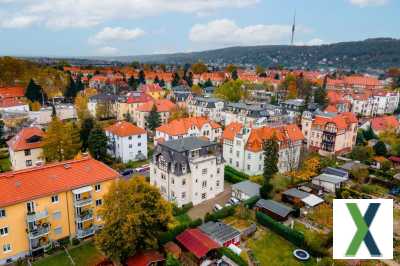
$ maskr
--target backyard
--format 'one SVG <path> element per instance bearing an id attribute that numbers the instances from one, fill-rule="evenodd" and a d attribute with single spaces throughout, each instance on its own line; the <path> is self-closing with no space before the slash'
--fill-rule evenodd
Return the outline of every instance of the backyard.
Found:
<path id="1" fill-rule="evenodd" d="M 97 250 L 92 241 L 88 241 L 80 245 L 69 248 L 68 251 L 76 265 L 82 266 L 86 266 L 93 265 L 97 262 L 101 261 L 105 257 Z M 37 261 L 33 262 L 33 266 L 69 266 L 73 265 L 70 259 L 64 250 L 60 250 L 55 253 Z"/>

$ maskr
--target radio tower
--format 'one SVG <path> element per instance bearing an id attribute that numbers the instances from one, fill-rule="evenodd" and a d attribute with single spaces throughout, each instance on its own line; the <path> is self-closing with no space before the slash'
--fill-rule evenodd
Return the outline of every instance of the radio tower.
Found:
<path id="1" fill-rule="evenodd" d="M 292 47 L 294 44 L 294 38 L 296 26 L 296 11 L 295 9 L 294 15 L 292 28 L 291 43 Z"/>

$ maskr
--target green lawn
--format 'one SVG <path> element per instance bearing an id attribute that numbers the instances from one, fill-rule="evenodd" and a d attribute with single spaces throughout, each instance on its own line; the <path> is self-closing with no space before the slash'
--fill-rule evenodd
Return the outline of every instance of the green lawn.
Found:
<path id="1" fill-rule="evenodd" d="M 187 213 L 185 213 L 174 217 L 176 221 L 180 224 L 187 224 L 191 222 L 192 221 L 190 217 L 189 217 Z"/>
<path id="2" fill-rule="evenodd" d="M 9 159 L 10 158 L 6 158 L 4 159 L 0 159 L 0 170 L 3 172 L 10 171 L 11 169 L 11 163 Z"/>
<path id="3" fill-rule="evenodd" d="M 103 257 L 99 251 L 94 246 L 93 242 L 88 242 L 83 244 L 69 249 L 69 253 L 75 262 L 75 265 L 80 266 L 88 266 L 92 265 Z M 71 266 L 72 264 L 70 260 L 64 251 L 62 251 L 39 260 L 33 263 L 34 266 Z"/>
<path id="4" fill-rule="evenodd" d="M 310 261 L 303 263 L 298 261 L 293 257 L 292 252 L 297 248 L 289 242 L 278 235 L 274 233 L 269 230 L 266 230 L 258 233 L 261 233 L 257 239 L 249 239 L 247 245 L 251 249 L 253 250 L 255 256 L 261 264 L 259 265 L 278 266 L 284 265 L 287 266 L 300 266 L 305 265 L 307 266 L 316 265 L 315 259 L 311 259 Z"/>

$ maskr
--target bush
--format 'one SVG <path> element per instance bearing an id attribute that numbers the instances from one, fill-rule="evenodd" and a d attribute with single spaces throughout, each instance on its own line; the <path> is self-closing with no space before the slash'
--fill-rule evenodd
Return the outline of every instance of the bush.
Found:
<path id="1" fill-rule="evenodd" d="M 284 238 L 291 242 L 295 245 L 299 247 L 303 247 L 305 243 L 303 233 L 300 232 L 292 229 L 276 221 L 272 218 L 265 214 L 261 212 L 256 212 L 256 217 L 258 222 L 263 225 L 267 227 Z"/>
<path id="2" fill-rule="evenodd" d="M 174 216 L 178 216 L 186 213 L 193 207 L 193 203 L 191 202 L 189 203 L 184 205 L 183 204 L 181 208 L 180 208 L 175 205 L 173 207 L 173 214 Z"/>
<path id="3" fill-rule="evenodd" d="M 72 241 L 72 245 L 78 245 L 80 242 L 80 240 L 76 238 L 73 238 Z"/>
<path id="4" fill-rule="evenodd" d="M 240 172 L 229 166 L 225 166 L 224 171 L 224 176 L 225 180 L 233 184 L 241 182 L 245 180 L 248 180 L 249 176 L 241 172 Z"/>
<path id="5" fill-rule="evenodd" d="M 260 198 L 259 196 L 254 196 L 244 201 L 244 204 L 246 208 L 252 209 L 253 207 Z"/>
<path id="6" fill-rule="evenodd" d="M 194 228 L 200 226 L 202 223 L 202 219 L 199 218 L 199 219 L 193 221 L 187 224 L 182 224 L 177 226 L 172 229 L 168 230 L 168 231 L 161 234 L 159 238 L 159 244 L 160 246 L 165 244 L 170 241 L 173 241 L 176 237 L 178 235 L 184 231 L 189 228 Z"/>
<path id="7" fill-rule="evenodd" d="M 211 213 L 207 213 L 204 220 L 206 222 L 211 221 L 215 221 L 231 216 L 235 214 L 235 210 L 236 206 L 228 206 L 230 207 L 225 207 L 218 211 L 210 214 Z"/>
<path id="8" fill-rule="evenodd" d="M 249 179 L 249 176 L 244 173 L 237 170 L 229 166 L 225 166 L 224 170 L 226 173 L 226 171 L 231 173 L 241 178 L 245 179 Z"/>
<path id="9" fill-rule="evenodd" d="M 219 249 L 218 248 L 218 252 L 221 257 L 224 255 L 230 259 L 238 265 L 241 266 L 248 266 L 248 263 L 241 257 L 229 249 L 229 248 L 224 247 Z"/>

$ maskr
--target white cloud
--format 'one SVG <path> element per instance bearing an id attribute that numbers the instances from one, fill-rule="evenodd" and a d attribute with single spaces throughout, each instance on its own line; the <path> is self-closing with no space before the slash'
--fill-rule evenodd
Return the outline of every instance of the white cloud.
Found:
<path id="1" fill-rule="evenodd" d="M 385 5 L 388 1 L 389 0 L 350 0 L 350 3 L 354 5 L 361 6 L 359 7 L 374 6 Z"/>
<path id="2" fill-rule="evenodd" d="M 96 48 L 96 52 L 98 55 L 107 56 L 116 55 L 120 52 L 119 51 L 117 48 L 108 46 L 104 46 L 106 47 L 101 47 L 97 49 Z"/>
<path id="3" fill-rule="evenodd" d="M 218 19 L 205 24 L 197 24 L 192 27 L 189 34 L 189 38 L 192 42 L 203 43 L 220 46 L 245 45 L 275 44 L 284 41 L 288 43 L 291 32 L 291 25 L 252 25 L 243 27 L 239 27 L 234 21 L 226 19 Z"/>
<path id="4" fill-rule="evenodd" d="M 315 46 L 325 44 L 327 43 L 321 39 L 317 38 L 314 38 L 310 40 L 305 42 L 303 41 L 301 41 L 295 42 L 295 45 L 300 46 Z"/>
<path id="5" fill-rule="evenodd" d="M 170 12 L 201 14 L 224 8 L 242 8 L 247 6 L 254 5 L 262 0 L 163 0 L 100 0 L 24 0 L 12 2 L 13 7 L 8 10 L 11 17 L 15 17 L 19 13 L 23 15 L 36 16 L 43 18 L 43 24 L 50 28 L 59 29 L 71 27 L 90 27 L 96 25 L 115 19 L 133 19 L 142 17 L 158 15 L 158 14 Z M 13 0 L 0 0 L 1 1 L 11 1 Z"/>
<path id="6" fill-rule="evenodd" d="M 138 28 L 132 29 L 128 29 L 120 27 L 105 27 L 99 32 L 93 36 L 89 38 L 89 43 L 93 44 L 97 44 L 110 42 L 117 41 L 126 41 L 135 39 L 141 37 L 145 33 L 142 29 Z"/>
<path id="7" fill-rule="evenodd" d="M 34 24 L 40 20 L 38 17 L 34 16 L 17 16 L 10 18 L 4 17 L 1 19 L 0 20 L 0 29 L 1 27 L 6 28 L 24 28 L 32 26 Z"/>

